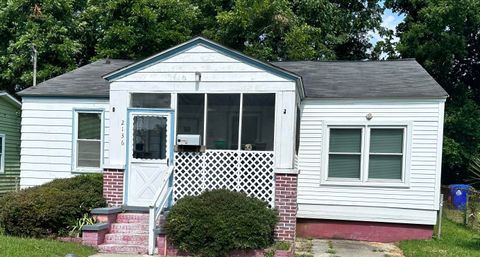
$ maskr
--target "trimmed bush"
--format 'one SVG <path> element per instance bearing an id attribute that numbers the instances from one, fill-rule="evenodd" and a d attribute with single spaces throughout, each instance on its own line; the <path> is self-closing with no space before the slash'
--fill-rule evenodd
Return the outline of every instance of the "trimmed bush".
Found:
<path id="1" fill-rule="evenodd" d="M 273 233 L 277 218 L 277 214 L 275 210 L 270 209 L 266 203 L 255 198 L 249 197 L 242 193 L 225 190 L 215 190 L 205 192 L 198 196 L 181 198 L 172 208 L 166 220 L 166 231 L 168 239 L 179 249 L 188 253 L 208 257 L 224 256 L 234 250 L 264 249 L 273 243 Z"/>
<path id="2" fill-rule="evenodd" d="M 82 217 L 84 213 L 88 212 L 93 208 L 106 206 L 102 193 L 103 185 L 102 174 L 89 174 L 87 175 L 81 175 L 66 179 L 57 179 L 43 185 L 30 188 L 16 192 L 9 193 L 0 199 L 0 225 L 8 235 L 28 237 L 53 237 L 65 233 L 70 225 L 74 224 L 76 220 Z"/>

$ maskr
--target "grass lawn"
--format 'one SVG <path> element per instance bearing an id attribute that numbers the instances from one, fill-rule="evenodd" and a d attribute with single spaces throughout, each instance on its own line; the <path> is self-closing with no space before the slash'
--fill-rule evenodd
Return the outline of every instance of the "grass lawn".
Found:
<path id="1" fill-rule="evenodd" d="M 476 257 L 480 256 L 480 233 L 470 229 L 466 228 L 462 225 L 453 222 L 444 217 L 442 227 L 442 232 L 441 239 L 436 239 L 421 241 L 404 241 L 400 242 L 400 248 L 403 250 L 405 257 Z"/>
<path id="2" fill-rule="evenodd" d="M 96 252 L 95 248 L 88 247 L 73 243 L 68 243 L 52 240 L 48 240 L 32 239 L 12 237 L 0 235 L 0 256 L 5 257 L 63 257 L 69 253 L 74 253 L 78 257 L 86 257 L 95 254 Z"/>

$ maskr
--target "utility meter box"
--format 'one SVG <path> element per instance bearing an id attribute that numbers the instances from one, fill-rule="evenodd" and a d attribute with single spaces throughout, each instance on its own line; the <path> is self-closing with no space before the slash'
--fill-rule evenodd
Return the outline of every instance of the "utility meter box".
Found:
<path id="1" fill-rule="evenodd" d="M 177 137 L 177 142 L 176 142 L 178 146 L 200 146 L 201 144 L 201 139 L 200 135 L 179 134 L 178 134 Z"/>

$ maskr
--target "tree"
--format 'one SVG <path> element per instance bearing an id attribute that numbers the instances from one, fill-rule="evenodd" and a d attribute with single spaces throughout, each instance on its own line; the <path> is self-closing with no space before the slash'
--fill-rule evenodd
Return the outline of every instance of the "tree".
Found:
<path id="1" fill-rule="evenodd" d="M 41 81 L 61 74 L 76 66 L 76 56 L 80 50 L 80 44 L 74 37 L 77 25 L 75 16 L 83 1 L 64 0 L 25 1 L 19 0 L 3 1 L 0 6 L 0 90 L 6 90 L 10 92 L 14 92 L 31 85 L 32 77 L 31 48 L 34 43 L 38 50 L 38 69 L 37 80 Z"/>
<path id="2" fill-rule="evenodd" d="M 258 58 L 265 60 L 320 60 L 343 59 L 363 59 L 369 56 L 366 50 L 371 47 L 367 32 L 373 29 L 379 29 L 383 10 L 378 3 L 380 1 L 340 0 L 236 0 L 231 10 L 220 12 L 217 17 L 219 27 L 214 37 L 220 42 Z"/>
<path id="3" fill-rule="evenodd" d="M 397 48 L 402 57 L 411 57 L 416 58 L 450 95 L 445 122 L 445 133 L 444 162 L 446 182 L 453 182 L 456 172 L 466 170 L 472 157 L 480 153 L 480 135 L 479 131 L 480 119 L 479 103 L 480 99 L 480 0 L 386 0 L 385 5 L 398 12 L 406 14 L 406 20 L 396 28 L 400 39 Z M 461 179 L 469 176 L 464 172 L 457 178 Z"/>
<path id="4" fill-rule="evenodd" d="M 82 42 L 87 52 L 91 52 L 91 58 L 103 58 L 108 57 L 115 58 L 138 59 L 157 53 L 191 38 L 193 29 L 198 19 L 199 12 L 197 7 L 185 0 L 111 0 L 107 1 L 101 0 L 92 0 L 81 17 L 82 31 Z"/>

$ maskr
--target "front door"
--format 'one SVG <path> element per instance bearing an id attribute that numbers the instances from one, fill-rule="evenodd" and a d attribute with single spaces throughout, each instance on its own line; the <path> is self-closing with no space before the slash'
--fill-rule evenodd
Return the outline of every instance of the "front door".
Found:
<path id="1" fill-rule="evenodd" d="M 126 200 L 125 204 L 128 206 L 143 207 L 148 207 L 152 202 L 157 190 L 162 186 L 163 180 L 163 176 L 166 172 L 170 164 L 173 150 L 173 143 L 171 139 L 172 127 L 171 112 L 165 111 L 150 111 L 148 112 L 137 111 L 129 113 L 128 169 L 127 173 L 126 192 Z"/>

